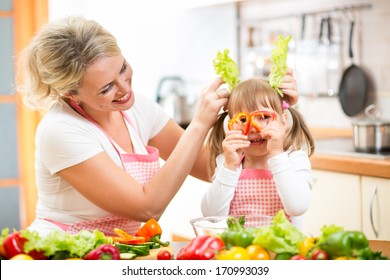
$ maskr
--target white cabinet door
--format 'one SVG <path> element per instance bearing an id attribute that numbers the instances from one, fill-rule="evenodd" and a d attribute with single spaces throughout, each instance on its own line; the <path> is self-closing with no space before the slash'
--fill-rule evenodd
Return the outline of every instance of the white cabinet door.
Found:
<path id="1" fill-rule="evenodd" d="M 319 235 L 321 227 L 325 225 L 336 224 L 334 225 L 342 226 L 347 230 L 361 230 L 361 202 L 360 179 L 359 175 L 348 174 L 318 170 L 313 170 L 314 185 L 312 191 L 312 200 L 310 208 L 304 215 L 303 227 L 302 230 L 307 234 L 315 236 Z"/>
<path id="2" fill-rule="evenodd" d="M 362 208 L 363 226 L 363 230 L 368 239 L 390 240 L 390 179 L 362 176 Z"/>

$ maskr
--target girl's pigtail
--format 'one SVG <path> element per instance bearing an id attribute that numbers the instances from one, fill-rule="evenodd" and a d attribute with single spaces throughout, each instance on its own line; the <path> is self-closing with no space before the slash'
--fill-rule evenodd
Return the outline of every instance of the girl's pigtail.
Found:
<path id="1" fill-rule="evenodd" d="M 228 112 L 226 111 L 219 114 L 219 115 L 216 123 L 212 129 L 211 129 L 207 138 L 206 147 L 208 150 L 209 157 L 209 161 L 208 170 L 210 175 L 210 179 L 214 174 L 216 166 L 216 159 L 218 155 L 223 153 L 222 144 L 222 143 L 225 138 L 224 121 L 227 116 L 228 116 Z"/>

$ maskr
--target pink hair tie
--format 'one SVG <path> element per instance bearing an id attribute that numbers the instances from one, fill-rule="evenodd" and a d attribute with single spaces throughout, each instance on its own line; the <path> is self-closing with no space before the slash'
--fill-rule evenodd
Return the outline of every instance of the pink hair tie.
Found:
<path id="1" fill-rule="evenodd" d="M 284 110 L 289 108 L 290 106 L 289 102 L 288 104 L 284 99 L 282 102 L 282 109 Z"/>

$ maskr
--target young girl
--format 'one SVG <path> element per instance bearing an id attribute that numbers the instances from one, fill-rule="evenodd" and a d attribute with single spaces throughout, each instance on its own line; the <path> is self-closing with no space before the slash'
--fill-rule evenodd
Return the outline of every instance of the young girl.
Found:
<path id="1" fill-rule="evenodd" d="M 273 216 L 282 208 L 297 227 L 301 227 L 303 215 L 310 205 L 312 178 L 311 168 L 309 157 L 314 151 L 314 143 L 309 131 L 301 115 L 294 109 L 269 85 L 267 81 L 259 78 L 253 78 L 240 83 L 233 91 L 229 99 L 228 110 L 219 115 L 218 121 L 211 131 L 207 142 L 210 153 L 210 170 L 215 170 L 211 186 L 203 198 L 201 208 L 204 216 L 228 215 L 246 215 L 251 216 L 268 215 Z"/>

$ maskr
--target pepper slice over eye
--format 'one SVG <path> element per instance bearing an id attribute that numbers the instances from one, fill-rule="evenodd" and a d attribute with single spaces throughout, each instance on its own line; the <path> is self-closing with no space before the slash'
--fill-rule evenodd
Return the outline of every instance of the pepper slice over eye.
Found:
<path id="1" fill-rule="evenodd" d="M 265 128 L 268 123 L 275 120 L 277 116 L 276 115 L 274 112 L 264 111 L 256 111 L 251 114 L 251 122 L 252 126 L 256 128 L 256 130 L 260 131 Z"/>
<path id="2" fill-rule="evenodd" d="M 237 114 L 228 122 L 228 129 L 231 130 L 241 130 L 244 135 L 247 135 L 249 130 L 251 117 L 248 113 L 244 112 L 241 112 Z"/>

